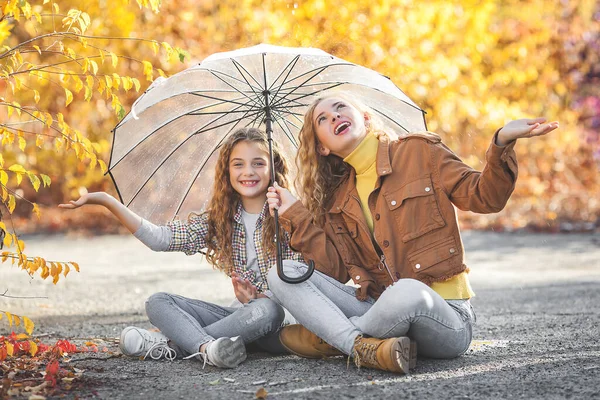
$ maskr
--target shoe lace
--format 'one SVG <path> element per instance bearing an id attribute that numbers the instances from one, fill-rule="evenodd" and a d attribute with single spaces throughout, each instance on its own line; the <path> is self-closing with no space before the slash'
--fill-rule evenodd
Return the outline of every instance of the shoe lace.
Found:
<path id="1" fill-rule="evenodd" d="M 208 354 L 207 356 L 206 352 L 197 352 L 195 353 L 183 358 L 184 360 L 199 356 L 200 356 L 203 361 L 203 364 L 202 369 L 204 369 L 207 364 L 212 365 L 213 365 L 208 359 Z"/>
<path id="2" fill-rule="evenodd" d="M 360 369 L 361 365 L 371 366 L 375 366 L 379 365 L 377 358 L 377 351 L 378 345 L 372 342 L 363 340 L 364 339 L 360 336 L 356 338 L 353 354 L 354 361 L 356 366 Z M 348 363 L 349 365 L 349 358 Z"/>
<path id="3" fill-rule="evenodd" d="M 149 356 L 154 360 L 158 360 L 162 358 L 172 361 L 176 358 L 176 351 L 167 345 L 169 344 L 162 341 L 160 341 L 153 344 L 148 350 L 143 358 L 144 359 Z"/>

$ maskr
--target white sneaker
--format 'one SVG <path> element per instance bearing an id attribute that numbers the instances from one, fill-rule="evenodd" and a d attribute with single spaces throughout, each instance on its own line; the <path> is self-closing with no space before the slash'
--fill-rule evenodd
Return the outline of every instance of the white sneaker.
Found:
<path id="1" fill-rule="evenodd" d="M 144 360 L 149 356 L 153 359 L 157 360 L 163 358 L 173 361 L 176 357 L 176 351 L 168 346 L 168 338 L 160 332 L 153 332 L 143 329 L 135 327 L 127 327 L 121 332 L 119 347 L 123 355 L 143 357 Z"/>
<path id="2" fill-rule="evenodd" d="M 235 368 L 248 357 L 247 356 L 245 346 L 241 337 L 238 336 L 233 338 L 223 337 L 219 338 L 208 343 L 205 352 L 199 352 L 184 358 L 187 359 L 197 357 L 204 362 L 203 367 L 207 364 L 221 368 Z"/>

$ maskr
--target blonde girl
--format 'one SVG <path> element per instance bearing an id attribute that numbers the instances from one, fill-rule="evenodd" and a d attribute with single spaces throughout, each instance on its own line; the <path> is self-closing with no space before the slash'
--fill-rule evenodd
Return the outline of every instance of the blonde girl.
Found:
<path id="1" fill-rule="evenodd" d="M 253 343 L 263 350 L 274 352 L 284 351 L 278 339 L 278 331 L 284 319 L 284 309 L 267 297 L 268 289 L 266 279 L 267 272 L 276 261 L 274 221 L 268 211 L 265 194 L 270 183 L 268 145 L 266 134 L 255 128 L 244 128 L 232 133 L 221 148 L 215 171 L 213 194 L 206 212 L 192 216 L 186 221 L 173 221 L 164 226 L 157 226 L 137 215 L 107 193 L 89 193 L 76 200 L 58 207 L 72 210 L 87 204 L 98 204 L 106 207 L 141 241 L 154 251 L 180 251 L 190 255 L 206 250 L 209 263 L 231 277 L 237 301 L 229 307 L 167 293 L 155 293 L 146 302 L 146 312 L 150 321 L 161 332 L 155 332 L 135 327 L 127 327 L 121 332 L 120 348 L 125 355 L 157 359 L 191 358 L 195 357 L 207 364 L 223 368 L 233 368 L 246 359 L 246 344 Z M 275 145 L 274 160 L 277 182 L 287 187 L 287 164 Z M 284 258 L 301 260 L 300 256 L 290 250 L 285 236 L 281 235 Z"/>
<path id="2" fill-rule="evenodd" d="M 381 131 L 372 111 L 347 94 L 334 94 L 316 100 L 307 111 L 300 134 L 297 189 L 303 202 L 297 201 L 289 191 L 277 186 L 269 188 L 268 201 L 271 209 L 278 208 L 282 223 L 291 234 L 291 246 L 316 263 L 317 272 L 306 282 L 295 285 L 286 284 L 274 273 L 267 278 L 274 296 L 302 325 L 288 326 L 281 332 L 282 344 L 298 355 L 312 354 L 320 346 L 319 337 L 349 356 L 359 365 L 406 374 L 415 363 L 417 347 L 421 356 L 435 358 L 452 358 L 463 354 L 469 347 L 474 316 L 469 300 L 474 294 L 469 283 L 463 248 L 454 207 L 480 213 L 498 212 L 505 206 L 515 186 L 518 169 L 514 146 L 517 139 L 547 134 L 558 127 L 558 122 L 546 123 L 544 118 L 515 120 L 496 131 L 486 155 L 486 165 L 481 173 L 467 166 L 441 142 L 440 137 L 429 132 L 398 135 L 389 130 Z M 307 270 L 300 262 L 288 261 L 284 263 L 284 273 L 293 278 Z M 358 289 L 343 284 L 353 279 Z"/>

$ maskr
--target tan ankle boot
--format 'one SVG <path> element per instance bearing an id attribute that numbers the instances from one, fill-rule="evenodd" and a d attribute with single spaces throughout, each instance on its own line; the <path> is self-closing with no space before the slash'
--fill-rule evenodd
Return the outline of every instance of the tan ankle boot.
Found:
<path id="1" fill-rule="evenodd" d="M 294 324 L 283 327 L 280 332 L 279 337 L 282 344 L 288 351 L 296 355 L 307 358 L 324 358 L 344 355 L 342 352 L 327 343 L 300 324 Z"/>
<path id="2" fill-rule="evenodd" d="M 411 366 L 416 364 L 416 344 L 411 344 L 411 340 L 407 337 L 391 338 L 387 339 L 365 338 L 360 335 L 355 339 L 352 356 L 359 369 L 361 366 L 400 373 L 408 373 Z"/>

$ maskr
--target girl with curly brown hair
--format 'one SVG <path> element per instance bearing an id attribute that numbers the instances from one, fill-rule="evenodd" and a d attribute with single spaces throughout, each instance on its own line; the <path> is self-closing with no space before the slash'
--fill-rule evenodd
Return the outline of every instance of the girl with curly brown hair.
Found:
<path id="1" fill-rule="evenodd" d="M 207 364 L 223 368 L 233 368 L 246 359 L 246 344 L 253 343 L 263 350 L 270 352 L 285 352 L 279 341 L 278 332 L 284 320 L 284 309 L 267 297 L 268 291 L 266 276 L 269 269 L 276 264 L 275 231 L 274 220 L 268 211 L 266 195 L 270 180 L 270 172 L 267 136 L 263 131 L 253 128 L 243 128 L 231 134 L 221 148 L 215 172 L 213 194 L 206 211 L 201 214 L 192 214 L 187 221 L 173 221 L 164 226 L 157 226 L 142 218 L 105 192 L 84 194 L 79 200 L 58 206 L 67 209 L 74 209 L 87 204 L 98 204 L 106 207 L 141 241 L 154 251 L 180 251 L 190 255 L 206 250 L 207 261 L 231 277 L 236 299 L 230 308 L 168 293 L 156 293 L 146 301 L 146 311 L 150 321 L 161 332 L 155 332 L 135 327 L 127 327 L 121 332 L 120 349 L 125 355 L 171 359 L 178 357 L 190 358 L 195 357 Z M 276 180 L 281 186 L 287 186 L 288 167 L 284 158 L 274 142 L 273 146 Z M 302 260 L 299 254 L 291 251 L 286 234 L 282 232 L 283 257 L 287 259 Z"/>
<path id="2" fill-rule="evenodd" d="M 317 100 L 308 108 L 300 134 L 297 188 L 302 197 L 300 202 L 286 189 L 279 187 L 269 188 L 268 201 L 271 209 L 278 208 L 282 226 L 291 233 L 291 246 L 315 263 L 317 271 L 305 282 L 293 285 L 285 283 L 274 273 L 269 273 L 268 280 L 275 299 L 290 311 L 302 325 L 287 326 L 281 331 L 282 344 L 298 355 L 311 355 L 320 344 L 320 338 L 354 359 L 358 365 L 406 374 L 415 363 L 417 346 L 421 355 L 432 358 L 452 358 L 463 354 L 469 347 L 474 314 L 469 300 L 474 294 L 470 286 L 455 208 L 481 213 L 499 212 L 506 204 L 515 186 L 518 171 L 514 147 L 517 139 L 544 135 L 558 128 L 558 122 L 548 122 L 543 118 L 514 120 L 496 131 L 486 154 L 486 165 L 481 172 L 469 167 L 442 143 L 438 135 L 428 132 L 398 134 L 378 126 L 374 112 L 348 94 L 333 94 Z M 305 273 L 307 267 L 299 262 L 285 261 L 284 275 L 292 277 Z M 352 278 L 357 288 L 344 284 Z"/>

